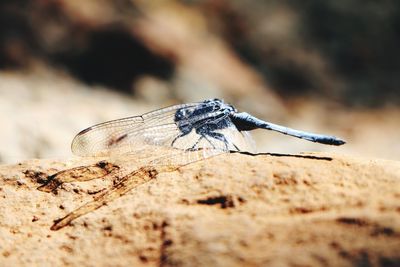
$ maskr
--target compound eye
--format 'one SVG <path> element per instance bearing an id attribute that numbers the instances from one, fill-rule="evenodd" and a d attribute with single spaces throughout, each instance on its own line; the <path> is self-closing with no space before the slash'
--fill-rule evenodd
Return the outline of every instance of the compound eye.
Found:
<path id="1" fill-rule="evenodd" d="M 175 115 L 175 118 L 179 120 L 183 119 L 185 116 L 184 112 L 185 114 L 185 111 L 183 110 L 178 110 Z"/>

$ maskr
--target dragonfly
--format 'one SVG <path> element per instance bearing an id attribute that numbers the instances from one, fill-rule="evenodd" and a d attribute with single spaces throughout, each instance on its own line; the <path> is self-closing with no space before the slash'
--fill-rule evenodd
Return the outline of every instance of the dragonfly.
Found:
<path id="1" fill-rule="evenodd" d="M 58 230 L 69 224 L 74 220 L 97 209 L 132 190 L 132 189 L 153 179 L 161 172 L 167 172 L 176 170 L 182 166 L 217 155 L 234 151 L 254 152 L 255 148 L 249 132 L 256 129 L 263 129 L 270 130 L 309 141 L 329 145 L 344 145 L 345 141 L 334 136 L 317 134 L 301 131 L 264 121 L 244 112 L 240 112 L 233 106 L 219 99 L 209 99 L 199 102 L 176 105 L 160 109 L 141 115 L 114 120 L 98 124 L 83 130 L 76 135 L 72 142 L 71 147 L 73 154 L 83 157 L 106 156 L 110 159 L 127 158 L 125 164 L 134 159 L 140 167 L 123 176 L 111 187 L 98 195 L 91 201 L 55 221 L 51 229 Z M 106 160 L 87 166 L 82 166 L 62 171 L 50 176 L 47 182 L 37 189 L 46 192 L 51 192 L 64 183 L 76 181 L 84 181 L 114 175 L 122 171 L 121 166 Z"/>

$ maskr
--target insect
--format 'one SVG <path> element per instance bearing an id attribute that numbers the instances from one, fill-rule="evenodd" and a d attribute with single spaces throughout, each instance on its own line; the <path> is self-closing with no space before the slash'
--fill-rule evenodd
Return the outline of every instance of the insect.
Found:
<path id="1" fill-rule="evenodd" d="M 177 105 L 153 111 L 142 115 L 110 121 L 95 125 L 84 130 L 77 134 L 73 140 L 71 147 L 73 154 L 80 156 L 108 155 L 110 159 L 125 156 L 134 156 L 140 167 L 123 176 L 114 186 L 97 196 L 91 201 L 78 208 L 55 222 L 51 229 L 57 230 L 67 225 L 73 220 L 96 209 L 128 192 L 137 186 L 155 178 L 159 172 L 173 171 L 184 165 L 216 155 L 233 151 L 250 151 L 254 150 L 248 131 L 256 129 L 266 129 L 314 142 L 331 145 L 341 145 L 346 142 L 337 137 L 303 132 L 264 121 L 244 112 L 239 112 L 231 105 L 219 99 L 211 99 L 200 102 Z M 50 193 L 63 183 L 75 181 L 85 181 L 121 172 L 120 166 L 106 161 L 101 161 L 89 166 L 83 166 L 59 172 L 49 177 L 48 182 L 37 189 Z"/>

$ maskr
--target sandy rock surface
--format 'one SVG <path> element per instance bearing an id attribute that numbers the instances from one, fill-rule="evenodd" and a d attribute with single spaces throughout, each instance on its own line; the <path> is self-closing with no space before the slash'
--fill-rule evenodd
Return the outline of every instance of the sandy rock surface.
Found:
<path id="1" fill-rule="evenodd" d="M 182 167 L 176 171 L 158 174 L 156 178 L 101 208 L 74 221 L 71 225 L 56 231 L 49 230 L 53 221 L 89 201 L 104 188 L 112 185 L 112 179 L 98 179 L 87 182 L 63 184 L 55 193 L 45 193 L 36 189 L 50 174 L 76 166 L 92 163 L 94 159 L 75 159 L 68 162 L 57 162 L 50 160 L 31 160 L 19 164 L 0 166 L 0 266 L 400 266 L 400 162 L 354 158 L 328 154 L 275 155 L 271 154 L 247 155 L 237 153 L 218 156 Z"/>

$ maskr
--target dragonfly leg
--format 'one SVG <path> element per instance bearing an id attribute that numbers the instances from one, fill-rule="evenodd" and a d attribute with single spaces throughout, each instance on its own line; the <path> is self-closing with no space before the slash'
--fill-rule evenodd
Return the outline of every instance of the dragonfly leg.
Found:
<path id="1" fill-rule="evenodd" d="M 199 143 L 204 137 L 205 136 L 200 136 L 199 138 L 195 143 L 190 149 L 187 150 L 191 151 L 194 151 L 196 147 Z"/>
<path id="2" fill-rule="evenodd" d="M 227 150 L 229 150 L 228 145 L 229 142 L 228 141 L 224 135 L 220 133 L 214 132 L 208 132 L 207 135 L 210 136 L 210 137 L 220 141 L 224 143 L 226 151 Z M 240 151 L 240 150 L 233 142 L 232 144 L 235 148 L 236 150 Z"/>
<path id="3" fill-rule="evenodd" d="M 191 132 L 189 131 L 187 132 L 183 132 L 174 138 L 172 142 L 171 143 L 171 147 L 173 147 L 175 142 L 180 138 L 185 136 Z"/>
<path id="4" fill-rule="evenodd" d="M 215 150 L 215 147 L 213 143 L 204 135 L 201 136 L 204 137 L 211 145 Z"/>

